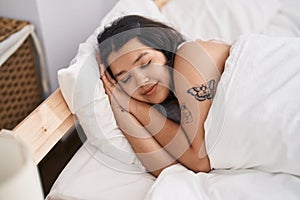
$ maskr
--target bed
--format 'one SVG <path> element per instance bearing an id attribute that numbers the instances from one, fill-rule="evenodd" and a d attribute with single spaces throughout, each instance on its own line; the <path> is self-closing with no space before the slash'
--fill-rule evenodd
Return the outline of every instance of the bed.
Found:
<path id="1" fill-rule="evenodd" d="M 13 130 L 20 137 L 31 146 L 37 164 L 66 133 L 75 127 L 83 141 L 83 145 L 76 153 L 57 179 L 46 199 L 50 200 L 61 199 L 71 200 L 80 199 L 228 199 L 300 199 L 299 159 L 295 161 L 293 166 L 280 166 L 276 169 L 269 170 L 268 166 L 260 163 L 226 163 L 208 173 L 193 173 L 180 165 L 175 165 L 164 170 L 160 176 L 156 178 L 146 172 L 117 126 L 98 77 L 99 72 L 95 58 L 95 51 L 97 47 L 95 41 L 97 34 L 103 27 L 117 17 L 128 14 L 138 14 L 154 18 L 176 27 L 191 39 L 199 38 L 205 40 L 216 39 L 231 43 L 240 38 L 252 34 L 260 34 L 249 37 L 254 41 L 261 42 L 261 48 L 265 48 L 270 43 L 262 43 L 269 40 L 263 37 L 282 37 L 289 43 L 299 43 L 300 29 L 300 16 L 298 12 L 300 4 L 297 0 L 280 0 L 249 1 L 243 0 L 227 1 L 185 0 L 155 1 L 145 0 L 141 1 L 125 0 L 120 0 L 113 8 L 101 21 L 99 26 L 84 43 L 80 44 L 77 55 L 71 62 L 69 67 L 62 69 L 58 72 L 59 88 Z M 269 104 L 255 107 L 259 110 L 267 108 L 265 115 L 258 119 L 251 115 L 252 110 L 247 102 L 242 105 L 247 109 L 232 113 L 235 117 L 229 123 L 239 118 L 240 123 L 238 132 L 245 127 L 250 131 L 257 131 L 251 127 L 247 127 L 245 120 L 257 120 L 265 123 L 272 114 L 266 112 L 275 107 L 271 98 Z M 290 101 L 288 106 L 289 117 L 281 126 L 288 125 L 292 121 L 291 132 L 299 129 L 299 97 Z M 223 123 L 214 127 L 210 126 L 212 120 L 216 117 L 223 117 L 222 122 L 226 119 L 225 112 L 216 113 L 224 110 L 217 100 L 213 105 L 206 125 L 207 131 L 218 132 L 220 128 L 225 129 L 230 127 L 223 127 Z M 275 141 L 282 135 L 277 136 L 269 143 L 279 146 L 274 149 L 273 157 L 281 155 L 283 149 L 293 149 L 292 156 L 300 151 L 297 142 L 292 143 L 289 148 Z M 242 138 L 237 144 L 228 149 L 217 148 L 213 153 L 216 158 L 223 156 L 217 152 L 228 151 L 233 154 L 247 138 Z M 300 75 L 298 62 L 291 59 L 291 77 Z M 232 70 L 223 78 L 224 85 L 232 85 L 229 77 L 238 70 Z M 276 46 L 265 51 L 273 52 L 286 44 L 281 38 Z M 244 102 L 248 91 L 231 104 L 225 108 Z M 269 122 L 268 126 L 258 125 L 260 129 L 278 125 L 282 119 L 276 119 L 273 124 Z M 212 134 L 213 141 L 229 142 L 217 136 Z M 292 86 L 286 85 L 285 91 L 291 91 L 298 82 L 293 82 Z M 256 52 L 248 48 L 245 55 L 256 56 Z M 266 53 L 259 60 L 263 62 L 270 55 Z M 266 91 L 262 90 L 257 96 L 267 96 Z M 219 92 L 216 98 L 222 99 L 225 94 Z M 266 147 L 263 143 L 255 149 L 261 150 Z M 261 71 L 260 78 L 270 71 Z M 297 141 L 298 137 L 293 136 L 289 141 Z M 213 149 L 214 142 L 206 144 Z M 240 51 L 238 45 L 232 53 Z M 282 71 L 270 70 L 278 75 Z M 267 66 L 272 67 L 274 63 L 270 62 Z M 249 87 L 250 83 L 245 82 L 245 87 Z M 215 161 L 214 166 L 222 165 Z M 244 91 L 242 86 L 236 90 Z M 244 45 L 242 38 L 239 46 Z M 245 155 L 236 153 L 236 157 Z M 260 85 L 264 86 L 265 82 L 261 81 Z M 246 70 L 242 75 L 247 76 Z M 259 104 L 257 100 L 253 105 Z M 292 54 L 292 58 L 298 55 Z M 278 85 L 273 86 L 278 89 Z M 226 92 L 230 90 L 220 90 Z"/>

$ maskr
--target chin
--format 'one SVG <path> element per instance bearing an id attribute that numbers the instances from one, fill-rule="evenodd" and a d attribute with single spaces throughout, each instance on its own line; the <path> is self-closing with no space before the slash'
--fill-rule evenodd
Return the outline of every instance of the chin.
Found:
<path id="1" fill-rule="evenodd" d="M 165 100 L 158 100 L 150 102 L 152 104 L 159 104 L 163 102 Z"/>
<path id="2" fill-rule="evenodd" d="M 157 97 L 152 101 L 154 102 L 150 102 L 154 104 L 159 104 L 166 100 L 169 95 L 169 92 L 165 94 L 160 96 L 161 97 Z"/>

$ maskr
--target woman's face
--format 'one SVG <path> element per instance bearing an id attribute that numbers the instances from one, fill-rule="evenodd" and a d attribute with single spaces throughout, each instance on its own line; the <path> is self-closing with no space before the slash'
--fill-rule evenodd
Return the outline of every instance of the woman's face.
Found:
<path id="1" fill-rule="evenodd" d="M 163 53 L 159 51 L 153 49 L 143 44 L 136 38 L 130 40 L 117 51 L 110 54 L 108 58 L 108 62 L 110 66 L 112 72 L 114 76 L 118 83 L 127 94 L 132 97 L 140 101 L 155 104 L 160 103 L 165 100 L 168 96 L 170 91 L 171 76 L 169 68 L 166 64 L 166 59 Z"/>

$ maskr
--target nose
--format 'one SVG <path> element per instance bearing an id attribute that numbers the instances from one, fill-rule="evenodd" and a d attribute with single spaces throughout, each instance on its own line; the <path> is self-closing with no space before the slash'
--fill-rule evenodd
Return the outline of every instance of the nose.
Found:
<path id="1" fill-rule="evenodd" d="M 147 84 L 150 80 L 150 79 L 145 72 L 144 72 L 140 69 L 135 69 L 133 74 L 136 82 L 137 86 L 143 86 Z"/>

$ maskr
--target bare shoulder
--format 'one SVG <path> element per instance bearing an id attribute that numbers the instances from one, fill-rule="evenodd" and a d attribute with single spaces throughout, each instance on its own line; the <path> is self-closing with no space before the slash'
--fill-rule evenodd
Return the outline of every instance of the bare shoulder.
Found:
<path id="1" fill-rule="evenodd" d="M 181 47 L 177 50 L 174 62 L 174 69 L 179 72 L 184 73 L 190 74 L 191 70 L 195 70 L 204 59 L 199 59 L 199 56 L 203 57 L 207 54 L 204 48 L 201 47 L 197 41 L 190 41 L 192 42 L 187 42 L 180 46 Z M 205 60 L 209 59 L 207 56 Z"/>
<path id="2" fill-rule="evenodd" d="M 219 71 L 220 75 L 223 72 L 226 59 L 228 58 L 231 46 L 226 44 L 209 41 L 196 40 L 196 41 L 187 42 L 182 45 L 177 51 L 174 63 L 174 69 L 181 71 L 185 69 L 190 69 L 188 68 L 183 68 L 179 66 L 186 65 L 191 65 L 199 69 L 197 70 L 204 70 L 198 67 L 205 66 L 212 66 Z"/>
<path id="3" fill-rule="evenodd" d="M 210 106 L 211 101 L 213 98 L 216 91 L 216 88 L 224 69 L 225 62 L 229 54 L 230 46 L 218 43 L 195 40 L 197 41 L 187 42 L 178 49 L 174 62 L 174 71 L 173 75 L 174 79 L 174 86 L 180 105 L 184 105 L 191 110 L 193 110 L 201 107 L 202 118 L 201 118 L 200 122 L 204 122 L 206 116 Z M 197 106 L 194 105 L 195 101 Z"/>

